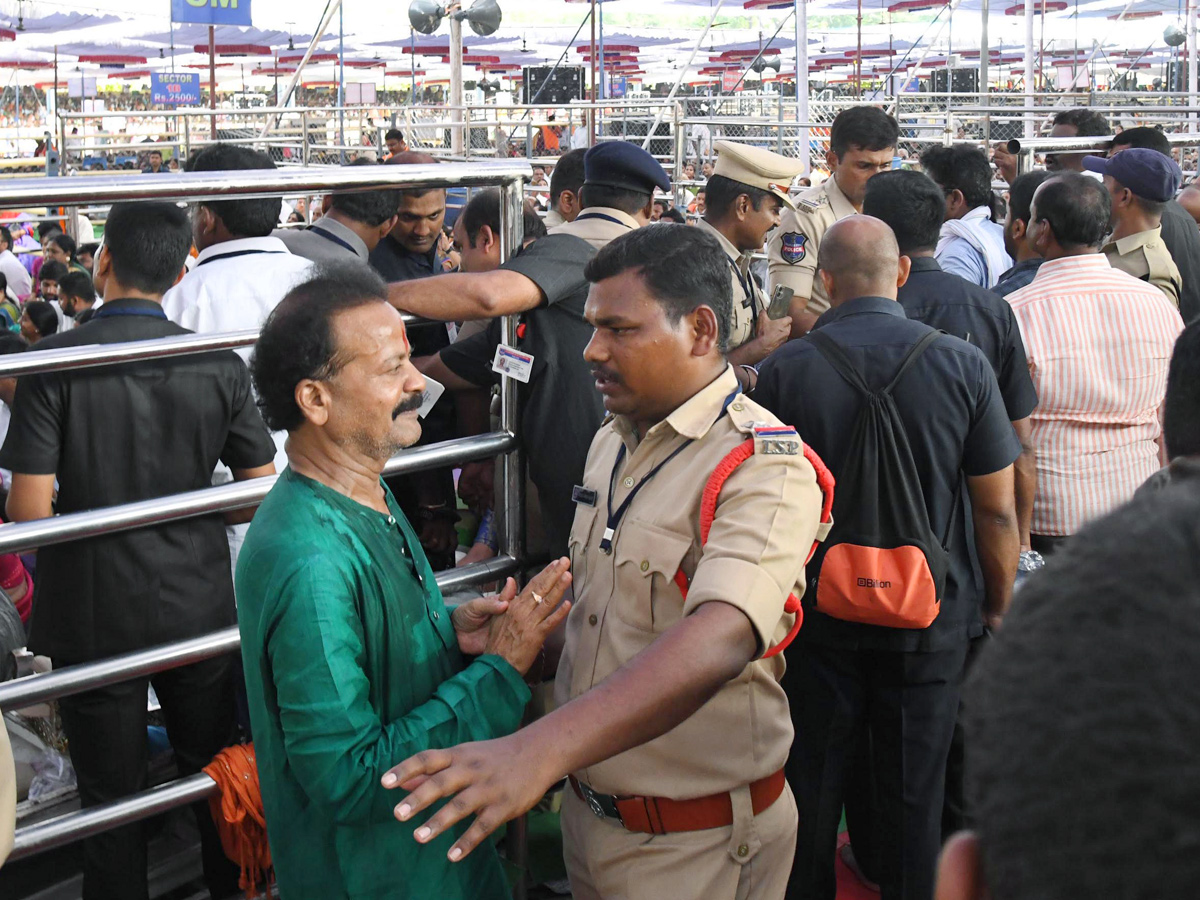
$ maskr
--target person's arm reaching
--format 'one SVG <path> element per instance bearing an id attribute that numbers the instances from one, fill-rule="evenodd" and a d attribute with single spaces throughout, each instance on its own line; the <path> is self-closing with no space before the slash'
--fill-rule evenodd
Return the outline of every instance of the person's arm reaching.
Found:
<path id="1" fill-rule="evenodd" d="M 459 376 L 445 365 L 440 352 L 431 356 L 425 357 L 415 361 L 416 366 L 423 375 L 430 377 L 442 384 L 446 389 L 455 393 L 476 392 L 480 390 L 480 386 Z"/>
<path id="2" fill-rule="evenodd" d="M 389 285 L 389 302 L 399 310 L 427 318 L 445 321 L 461 321 L 492 318 L 532 310 L 543 302 L 544 296 L 536 283 L 522 274 L 504 269 L 471 274 L 450 274 Z"/>
<path id="3" fill-rule="evenodd" d="M 984 579 L 984 616 L 990 627 L 997 628 L 1008 609 L 1016 576 L 1020 549 L 1014 491 L 1014 466 L 1010 465 L 991 474 L 967 477 L 967 487 L 971 503 L 976 549 Z"/>
<path id="4" fill-rule="evenodd" d="M 244 481 L 255 478 L 266 477 L 276 474 L 274 463 L 272 462 L 262 466 L 249 468 L 231 469 L 233 481 Z M 224 515 L 224 520 L 227 525 L 245 524 L 251 521 L 258 507 L 255 506 L 237 510 L 227 511 Z"/>
<path id="5" fill-rule="evenodd" d="M 1037 478 L 1036 454 L 1032 439 L 1032 427 L 1030 419 L 1027 417 L 1012 423 L 1018 440 L 1021 446 L 1021 454 L 1014 464 L 1016 511 L 1019 533 L 1021 551 L 1030 550 L 1030 532 Z"/>
<path id="6" fill-rule="evenodd" d="M 413 789 L 398 808 L 397 816 L 404 822 L 441 797 L 459 792 L 454 803 L 448 804 L 415 833 L 424 844 L 474 811 L 476 820 L 449 852 L 452 862 L 466 855 L 500 825 L 532 808 L 548 788 L 572 771 L 590 766 L 660 736 L 691 716 L 754 658 L 758 641 L 750 620 L 742 610 L 721 602 L 708 602 L 666 632 L 643 652 L 587 693 L 513 735 L 496 740 L 419 753 L 387 774 L 383 785 Z"/>
<path id="7" fill-rule="evenodd" d="M 9 520 L 18 523 L 47 518 L 53 516 L 53 504 L 55 475 L 30 474 L 14 472 L 13 478 L 6 505 L 6 513 Z"/>
<path id="8" fill-rule="evenodd" d="M 565 560 L 559 560 L 532 580 L 526 590 L 509 602 L 506 614 L 494 620 L 484 654 L 441 683 L 431 698 L 395 721 L 383 724 L 370 703 L 371 686 L 360 662 L 363 656 L 362 624 L 347 597 L 350 587 L 340 573 L 318 561 L 301 562 L 279 587 L 289 598 L 278 606 L 266 634 L 272 686 L 279 711 L 288 761 L 310 799 L 339 823 L 381 821 L 391 814 L 394 801 L 378 788 L 380 778 L 395 758 L 464 741 L 493 738 L 516 730 L 530 695 L 521 677 L 535 659 L 546 635 L 562 622 L 570 605 L 560 601 L 570 581 Z M 534 590 L 543 598 L 535 604 Z"/>

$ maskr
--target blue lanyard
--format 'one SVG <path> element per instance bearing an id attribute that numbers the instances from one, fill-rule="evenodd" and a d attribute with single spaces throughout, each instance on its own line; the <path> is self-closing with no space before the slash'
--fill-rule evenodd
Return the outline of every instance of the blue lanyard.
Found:
<path id="1" fill-rule="evenodd" d="M 165 320 L 168 318 L 164 310 L 159 306 L 152 308 L 123 306 L 115 307 L 109 304 L 120 301 L 109 301 L 94 312 L 93 319 L 99 319 L 120 316 L 143 316 Z"/>
<path id="2" fill-rule="evenodd" d="M 623 226 L 627 229 L 632 229 L 629 224 L 620 220 L 615 217 L 606 214 L 593 212 L 589 213 L 586 212 L 576 217 L 575 221 L 579 221 L 587 219 L 599 219 Z"/>
<path id="3" fill-rule="evenodd" d="M 599 546 L 604 553 L 612 555 L 612 540 L 623 517 L 642 487 L 652 479 L 664 467 L 693 443 L 695 439 L 688 439 L 671 453 L 668 457 L 656 466 L 636 484 L 614 513 L 613 503 L 618 473 L 626 455 L 626 448 L 623 442 L 620 448 L 611 473 L 608 499 L 606 527 Z M 740 386 L 726 397 L 722 406 L 722 415 L 730 404 L 741 391 Z"/>
<path id="4" fill-rule="evenodd" d="M 352 253 L 357 257 L 359 255 L 355 247 L 345 240 L 329 231 L 316 225 L 311 225 L 307 230 L 341 246 Z"/>

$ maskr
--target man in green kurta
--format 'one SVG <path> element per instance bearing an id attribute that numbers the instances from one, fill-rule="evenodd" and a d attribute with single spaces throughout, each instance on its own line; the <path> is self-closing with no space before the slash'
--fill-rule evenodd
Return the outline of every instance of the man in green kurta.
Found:
<path id="1" fill-rule="evenodd" d="M 245 677 L 268 832 L 281 894 L 287 900 L 361 900 L 384 898 L 508 898 L 509 890 L 494 848 L 456 865 L 417 846 L 392 817 L 396 799 L 381 787 L 381 777 L 394 762 L 420 750 L 503 736 L 517 729 L 530 693 L 523 680 L 546 636 L 565 616 L 566 559 L 551 565 L 518 597 L 511 579 L 502 595 L 474 600 L 449 613 L 416 535 L 379 476 L 395 451 L 416 441 L 424 380 L 412 364 L 401 316 L 388 304 L 383 282 L 363 265 L 334 264 L 321 270 L 285 298 L 264 326 L 251 366 L 261 409 L 271 429 L 288 429 L 289 465 L 259 509 L 240 556 L 236 577 Z M 443 839 L 447 852 L 456 836 L 447 832 Z"/>

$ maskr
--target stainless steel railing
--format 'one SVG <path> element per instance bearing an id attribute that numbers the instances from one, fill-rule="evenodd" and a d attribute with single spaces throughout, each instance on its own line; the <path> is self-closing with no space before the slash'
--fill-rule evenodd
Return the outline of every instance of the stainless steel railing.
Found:
<path id="1" fill-rule="evenodd" d="M 120 177 L 15 179 L 0 184 L 0 208 L 42 205 L 74 206 L 148 199 L 187 201 L 234 197 L 266 197 L 293 192 L 500 185 L 501 195 L 501 258 L 509 258 L 523 239 L 522 183 L 532 175 L 531 165 L 521 159 L 457 164 L 318 169 L 303 168 L 175 175 L 129 179 Z M 497 455 L 501 457 L 501 482 L 496 508 L 500 531 L 500 556 L 481 564 L 437 574 L 442 588 L 492 581 L 518 570 L 523 553 L 523 471 L 515 437 L 518 424 L 516 381 L 502 377 L 500 431 L 403 451 L 388 463 L 384 474 L 400 474 Z M 276 475 L 161 498 L 0 527 L 0 554 L 257 505 L 273 486 Z M 236 651 L 240 643 L 236 627 L 196 638 L 0 684 L 0 710 L 11 710 Z M 217 785 L 206 776 L 197 774 L 121 800 L 19 829 L 12 859 L 22 858 L 190 803 L 212 794 Z M 0 376 L 19 376 L 248 346 L 257 338 L 253 330 L 210 335 L 190 335 L 150 341 L 32 353 L 0 360 Z M 503 320 L 503 340 L 515 343 L 516 318 Z"/>

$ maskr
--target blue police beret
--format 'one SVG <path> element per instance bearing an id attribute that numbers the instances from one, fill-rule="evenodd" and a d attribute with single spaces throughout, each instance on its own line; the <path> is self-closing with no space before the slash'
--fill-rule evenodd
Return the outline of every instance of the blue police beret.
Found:
<path id="1" fill-rule="evenodd" d="M 1180 186 L 1182 175 L 1180 168 L 1173 159 L 1154 150 L 1146 148 L 1130 148 L 1116 153 L 1110 158 L 1087 156 L 1082 160 L 1084 168 L 1113 178 L 1116 182 L 1130 190 L 1135 196 L 1154 202 L 1164 202 L 1172 199 Z"/>
<path id="2" fill-rule="evenodd" d="M 652 194 L 655 186 L 665 192 L 670 191 L 670 179 L 663 167 L 646 151 L 636 144 L 623 141 L 606 141 L 591 148 L 584 156 L 585 184 L 637 191 Z"/>

